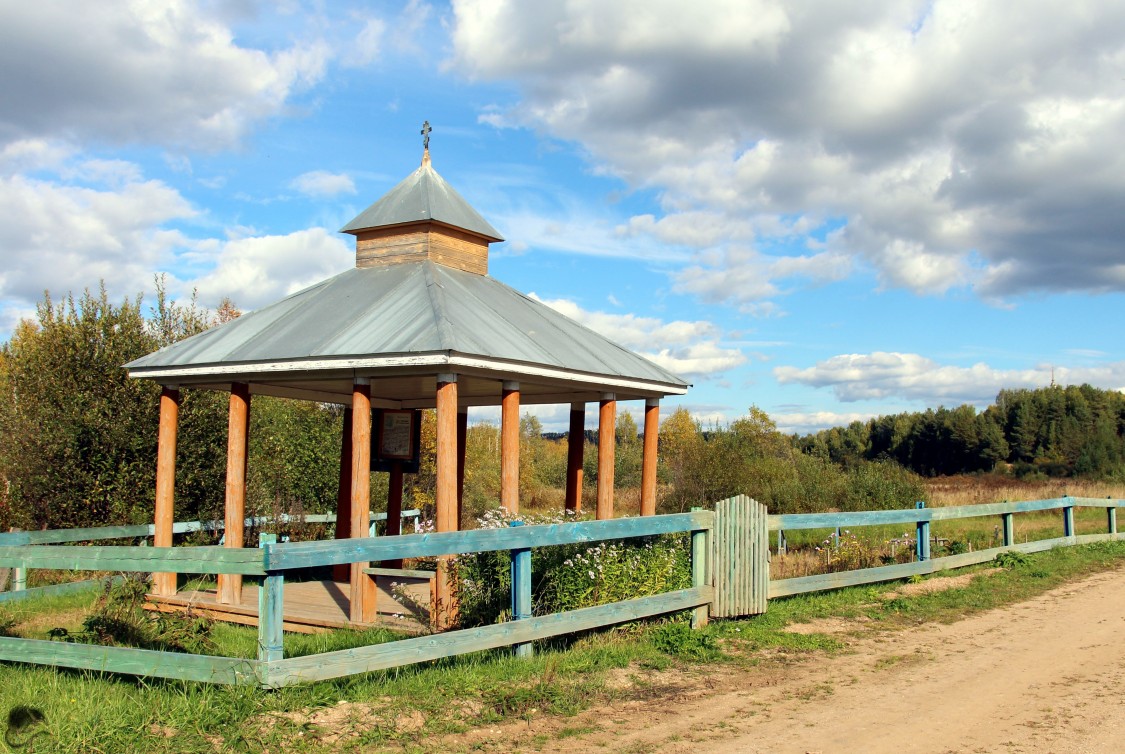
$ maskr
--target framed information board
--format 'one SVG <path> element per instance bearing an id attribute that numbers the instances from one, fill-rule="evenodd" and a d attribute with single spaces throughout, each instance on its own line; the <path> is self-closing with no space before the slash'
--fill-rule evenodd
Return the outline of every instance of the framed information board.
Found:
<path id="1" fill-rule="evenodd" d="M 375 431 L 372 435 L 372 469 L 378 471 L 390 471 L 392 465 L 398 463 L 402 465 L 402 471 L 409 473 L 418 473 L 420 454 L 421 410 L 411 410 L 375 409 L 373 413 Z"/>

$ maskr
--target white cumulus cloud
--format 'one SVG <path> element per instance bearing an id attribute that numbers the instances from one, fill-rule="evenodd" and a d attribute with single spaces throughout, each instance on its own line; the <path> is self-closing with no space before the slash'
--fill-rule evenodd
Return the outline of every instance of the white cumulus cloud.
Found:
<path id="1" fill-rule="evenodd" d="M 573 301 L 565 299 L 543 300 L 531 292 L 530 297 L 541 302 L 613 341 L 638 353 L 664 368 L 683 377 L 704 377 L 718 374 L 738 366 L 747 361 L 740 349 L 723 346 L 721 330 L 713 323 L 705 321 L 675 321 L 667 322 L 654 318 L 586 310 Z"/>
<path id="2" fill-rule="evenodd" d="M 296 41 L 286 48 L 268 51 L 238 44 L 231 29 L 205 6 L 185 0 L 132 0 L 112 3 L 5 3 L 0 31 L 0 70 L 4 71 L 4 96 L 0 98 L 0 142 L 46 136 L 117 143 L 177 144 L 206 149 L 225 148 L 237 143 L 252 124 L 279 112 L 291 95 L 320 80 L 333 53 L 322 40 Z"/>
<path id="3" fill-rule="evenodd" d="M 356 188 L 352 178 L 346 174 L 331 173 L 323 170 L 317 170 L 304 173 L 290 181 L 290 186 L 301 193 L 311 197 L 332 197 L 341 194 L 356 194 Z"/>
<path id="4" fill-rule="evenodd" d="M 73 185 L 18 175 L 0 177 L 0 241 L 4 262 L 0 278 L 0 296 L 5 302 L 5 308 L 28 309 L 47 289 L 58 295 L 95 287 L 104 280 L 111 295 L 131 295 L 151 287 L 154 273 L 169 263 L 175 250 L 185 243 L 184 235 L 167 227 L 167 223 L 193 217 L 197 212 L 180 193 L 160 181 L 143 179 L 137 170 L 125 163 L 84 161 L 67 168 L 71 172 L 101 181 L 92 185 Z"/>
<path id="5" fill-rule="evenodd" d="M 1053 381 L 1060 384 L 1089 384 L 1106 389 L 1121 389 L 1125 384 L 1125 361 L 1087 366 L 1042 366 L 1029 369 L 998 369 L 982 362 L 967 366 L 944 364 L 918 354 L 890 352 L 874 352 L 867 354 L 841 354 L 819 362 L 810 367 L 779 366 L 772 371 L 780 384 L 798 384 L 820 388 L 830 388 L 839 400 L 846 402 L 898 398 L 921 402 L 927 405 L 970 403 L 980 405 L 990 404 L 1001 389 L 1046 387 Z"/>
<path id="6" fill-rule="evenodd" d="M 1125 291 L 1121 246 L 1125 226 L 1125 89 L 1121 85 L 1125 46 L 1125 4 L 1106 1 L 1063 3 L 1033 0 L 1015 5 L 998 0 L 854 1 L 808 4 L 765 1 L 702 0 L 693 4 L 647 0 L 542 0 L 531 14 L 516 0 L 455 1 L 450 66 L 475 79 L 514 81 L 522 97 L 513 105 L 482 107 L 482 116 L 498 126 L 523 127 L 576 143 L 598 170 L 620 176 L 633 186 L 658 192 L 663 214 L 633 217 L 619 232 L 723 253 L 679 280 L 685 291 L 744 307 L 785 292 L 772 257 L 802 256 L 802 242 L 819 237 L 833 255 L 832 278 L 862 269 L 873 270 L 881 286 L 930 295 L 969 288 L 991 301 L 1035 291 Z M 719 296 L 714 282 L 727 275 L 739 276 L 745 293 Z M 726 248 L 750 245 L 759 257 Z M 774 252 L 780 242 L 798 250 Z"/>
<path id="7" fill-rule="evenodd" d="M 272 302 L 343 271 L 354 265 L 354 250 L 343 240 L 323 228 L 313 228 L 284 235 L 257 236 L 224 241 L 211 241 L 199 245 L 199 251 L 213 258 L 214 268 L 189 283 L 199 291 L 202 302 L 212 306 L 226 296 L 244 310 L 251 310 Z"/>

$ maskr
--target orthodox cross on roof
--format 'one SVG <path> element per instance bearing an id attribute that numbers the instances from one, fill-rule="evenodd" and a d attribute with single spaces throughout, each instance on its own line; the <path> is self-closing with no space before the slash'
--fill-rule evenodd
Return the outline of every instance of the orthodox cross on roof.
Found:
<path id="1" fill-rule="evenodd" d="M 430 138 L 429 134 L 430 134 L 432 130 L 428 121 L 429 120 L 425 120 L 420 133 L 423 137 L 423 142 L 424 150 L 428 150 Z"/>

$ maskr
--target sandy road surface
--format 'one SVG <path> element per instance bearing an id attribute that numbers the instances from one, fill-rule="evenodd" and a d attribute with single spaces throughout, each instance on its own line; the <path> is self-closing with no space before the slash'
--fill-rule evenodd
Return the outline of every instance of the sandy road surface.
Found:
<path id="1" fill-rule="evenodd" d="M 1125 752 L 1125 569 L 1092 576 L 1023 603 L 974 616 L 950 625 L 927 624 L 916 631 L 887 632 L 851 641 L 849 652 L 768 671 L 751 668 L 715 676 L 712 684 L 686 683 L 679 693 L 592 710 L 567 723 L 571 729 L 586 727 L 584 735 L 559 737 L 559 731 L 532 727 L 520 736 L 504 731 L 508 747 L 552 752 L 771 752 L 862 752 L 866 754 L 913 752 Z"/>

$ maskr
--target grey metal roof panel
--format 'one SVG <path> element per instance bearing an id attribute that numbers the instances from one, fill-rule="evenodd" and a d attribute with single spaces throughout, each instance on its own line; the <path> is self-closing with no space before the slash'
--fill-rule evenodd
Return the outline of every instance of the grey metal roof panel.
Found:
<path id="1" fill-rule="evenodd" d="M 504 240 L 500 234 L 451 186 L 426 162 L 340 230 L 346 233 L 357 233 L 362 230 L 430 220 L 467 230 L 495 241 Z"/>
<path id="2" fill-rule="evenodd" d="M 456 353 L 608 376 L 624 377 L 687 387 L 687 383 L 668 371 L 494 279 L 425 261 L 348 271 L 249 314 L 127 364 L 132 369 L 285 362 L 311 358 L 341 358 L 391 354 Z"/>

